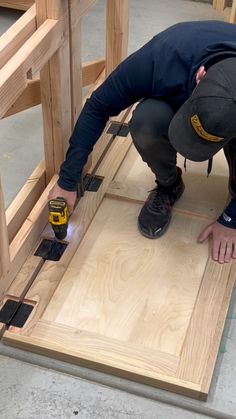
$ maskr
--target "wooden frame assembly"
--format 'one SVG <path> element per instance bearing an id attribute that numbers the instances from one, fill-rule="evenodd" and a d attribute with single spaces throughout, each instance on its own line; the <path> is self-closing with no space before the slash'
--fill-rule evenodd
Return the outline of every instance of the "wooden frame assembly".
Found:
<path id="1" fill-rule="evenodd" d="M 86 191 L 72 215 L 66 240 L 67 248 L 58 262 L 34 255 L 42 239 L 53 239 L 53 233 L 48 224 L 48 192 L 57 181 L 59 168 L 65 157 L 68 141 L 83 104 L 82 86 L 92 85 L 88 97 L 127 55 L 129 11 L 129 0 L 107 0 L 106 57 L 89 63 L 81 63 L 81 19 L 97 1 L 94 0 L 36 0 L 35 4 L 0 38 L 0 117 L 3 118 L 41 102 L 43 114 L 45 159 L 35 170 L 5 213 L 3 191 L 0 181 L 0 295 L 1 307 L 10 299 L 33 306 L 33 310 L 23 328 L 7 323 L 0 324 L 3 343 L 90 367 L 189 396 L 205 400 L 208 394 L 235 277 L 235 264 L 220 265 L 212 261 L 206 245 L 197 245 L 196 238 L 202 228 L 216 217 L 226 199 L 227 178 L 219 160 L 215 165 L 218 169 L 207 185 L 202 166 L 190 166 L 186 180 L 195 188 L 193 193 L 180 200 L 174 213 L 173 225 L 161 241 L 148 240 L 139 234 L 136 227 L 136 219 L 148 190 L 152 188 L 152 180 L 133 147 L 130 135 L 124 137 L 119 130 L 115 135 L 108 130 L 112 122 L 128 125 L 133 109 L 127 109 L 108 123 L 100 139 L 95 146 L 85 170 L 102 181 L 97 193 Z M 197 205 L 192 199 L 198 195 Z"/>

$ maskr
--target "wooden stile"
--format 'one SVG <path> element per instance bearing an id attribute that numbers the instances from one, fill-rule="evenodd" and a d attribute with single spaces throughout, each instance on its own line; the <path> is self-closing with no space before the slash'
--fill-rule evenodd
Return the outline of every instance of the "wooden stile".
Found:
<path id="1" fill-rule="evenodd" d="M 127 55 L 128 49 L 128 40 L 129 18 L 129 12 L 130 2 L 127 0 L 107 0 L 107 21 L 106 44 L 106 76 L 108 76 Z"/>
<path id="2" fill-rule="evenodd" d="M 3 188 L 2 190 L 1 178 L 0 181 L 0 238 L 1 236 L 0 245 L 0 295 L 7 291 L 8 285 L 5 280 L 10 268 L 10 259 L 9 242 L 7 229 L 5 212 L 4 201 Z"/>

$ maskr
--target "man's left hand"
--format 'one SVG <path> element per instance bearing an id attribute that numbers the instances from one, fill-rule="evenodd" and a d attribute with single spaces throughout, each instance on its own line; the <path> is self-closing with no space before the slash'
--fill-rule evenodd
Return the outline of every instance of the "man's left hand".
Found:
<path id="1" fill-rule="evenodd" d="M 217 261 L 220 263 L 228 263 L 232 259 L 236 259 L 236 229 L 229 228 L 222 225 L 216 221 L 211 224 L 207 226 L 199 236 L 197 241 L 201 243 L 207 240 L 212 235 L 212 256 L 213 260 Z"/>

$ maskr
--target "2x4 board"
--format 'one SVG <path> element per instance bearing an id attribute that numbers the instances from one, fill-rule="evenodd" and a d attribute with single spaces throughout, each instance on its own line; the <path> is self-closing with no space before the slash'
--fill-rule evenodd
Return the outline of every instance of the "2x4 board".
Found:
<path id="1" fill-rule="evenodd" d="M 202 229 L 217 217 L 227 201 L 227 168 L 223 154 L 218 154 L 214 161 L 213 171 L 209 178 L 206 177 L 206 164 L 188 163 L 184 179 L 187 190 L 176 205 L 170 227 L 165 235 L 157 240 L 149 240 L 139 234 L 137 227 L 137 216 L 149 190 L 154 186 L 154 178 L 133 147 L 130 138 L 117 137 L 96 173 L 104 178 L 98 192 L 86 192 L 72 216 L 67 240 L 70 244 L 59 262 L 46 262 L 40 268 L 24 300 L 34 305 L 34 309 L 23 330 L 10 327 L 3 337 L 4 343 L 124 377 L 203 400 L 207 397 L 209 390 L 236 272 L 235 263 L 221 265 L 211 260 L 208 243 L 198 245 L 197 238 Z M 18 285 L 24 282 L 27 275 L 39 265 L 38 257 L 31 255 L 20 274 Z M 9 294 L 16 295 L 14 285 Z M 51 234 L 47 228 L 42 237 Z M 68 256 L 74 247 L 74 257 Z"/>

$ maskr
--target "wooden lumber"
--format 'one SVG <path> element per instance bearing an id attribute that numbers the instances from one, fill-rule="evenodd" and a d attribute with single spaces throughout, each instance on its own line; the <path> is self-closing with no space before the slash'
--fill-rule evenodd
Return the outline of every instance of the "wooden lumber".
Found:
<path id="1" fill-rule="evenodd" d="M 26 10 L 33 5 L 34 1 L 32 0 L 1 0 L 0 3 L 0 7 L 13 8 L 13 9 L 22 10 Z"/>
<path id="2" fill-rule="evenodd" d="M 2 118 L 8 110 L 14 103 L 27 86 L 28 82 L 27 76 L 27 72 L 31 71 L 32 75 L 36 74 L 45 64 L 51 56 L 52 56 L 62 43 L 63 36 L 61 32 L 62 28 L 58 21 L 48 19 L 45 23 L 41 25 L 19 50 L 0 71 L 0 94 L 1 98 L 0 109 L 0 118 Z"/>
<path id="3" fill-rule="evenodd" d="M 55 184 L 58 177 L 54 176 L 48 186 L 44 191 L 40 199 L 34 207 L 18 232 L 12 241 L 10 245 L 10 253 L 11 265 L 6 276 L 4 280 L 5 289 L 8 289 L 14 279 L 33 249 L 35 245 L 39 239 L 41 233 L 45 227 L 48 221 L 48 210 L 47 206 L 48 202 L 48 194 L 50 190 Z M 0 301 L 3 296 L 3 291 L 0 295 Z"/>
<path id="4" fill-rule="evenodd" d="M 77 0 L 71 0 L 69 3 L 69 22 L 70 26 L 69 37 L 69 47 L 70 69 L 70 79 L 71 101 L 71 126 L 72 131 L 76 123 L 82 108 L 82 68 L 81 47 L 82 49 L 81 40 L 81 19 L 76 12 L 79 10 L 80 2 Z"/>
<path id="5" fill-rule="evenodd" d="M 230 18 L 230 23 L 236 23 L 236 0 L 233 0 L 231 11 Z"/>
<path id="6" fill-rule="evenodd" d="M 2 190 L 1 178 L 0 181 L 0 238 L 1 236 L 0 243 L 0 295 L 1 295 L 6 291 L 7 287 L 7 283 L 5 279 L 10 267 L 10 259 L 9 242 L 7 229 L 5 212 L 4 201 L 3 188 Z"/>
<path id="7" fill-rule="evenodd" d="M 3 342 L 8 345 L 38 353 L 40 347 L 40 354 L 48 356 L 68 362 L 78 364 L 108 373 L 117 375 L 128 379 L 132 376 L 135 381 L 161 388 L 165 390 L 178 392 L 178 387 L 181 383 L 182 391 L 187 396 L 195 398 L 196 394 L 200 394 L 200 385 L 197 383 L 190 383 L 178 380 L 174 377 L 168 376 L 168 385 L 166 382 L 167 376 L 163 374 L 158 375 L 158 381 L 153 379 L 151 371 L 152 369 L 150 362 L 147 362 L 150 366 L 145 376 L 142 375 L 142 371 L 139 367 L 141 360 L 136 364 L 132 361 L 134 353 L 127 360 L 125 371 L 121 366 L 109 368 L 109 364 L 112 364 L 112 357 L 115 348 L 108 339 L 99 340 L 99 336 L 90 336 L 84 332 L 80 332 L 76 329 L 65 326 L 58 328 L 56 324 L 51 325 L 45 322 L 39 322 L 35 331 L 36 337 L 21 336 L 5 331 L 3 338 Z M 88 347 L 91 349 L 90 358 L 92 350 L 96 351 L 97 357 L 95 353 L 92 361 L 88 362 Z M 106 362 L 103 363 L 102 358 L 105 354 L 101 351 L 107 348 L 110 351 L 106 358 Z M 132 367 L 137 372 L 130 373 Z M 137 361 L 138 356 L 137 354 L 133 361 Z M 69 339 L 64 339 L 66 335 Z M 52 337 L 49 341 L 48 336 Z M 72 343 L 73 347 L 69 344 Z"/>
<path id="8" fill-rule="evenodd" d="M 41 104 L 41 99 L 40 78 L 37 79 L 29 80 L 26 88 L 13 105 L 9 109 L 3 118 L 7 117 L 22 111 Z M 84 87 L 95 83 L 96 80 L 105 67 L 105 60 L 103 59 L 98 60 L 82 64 L 82 87 Z"/>
<path id="9" fill-rule="evenodd" d="M 222 11 L 227 7 L 228 1 L 229 0 L 213 0 L 213 7 L 217 10 Z"/>
<path id="10" fill-rule="evenodd" d="M 34 80 L 29 80 L 26 88 L 18 98 L 14 104 L 10 107 L 6 113 L 3 118 L 8 117 L 15 114 L 41 104 L 41 97 L 40 82 L 39 78 Z"/>
<path id="11" fill-rule="evenodd" d="M 128 38 L 129 18 L 130 0 L 107 0 L 107 20 L 106 43 L 106 76 L 108 76 L 127 55 L 128 47 Z"/>
<path id="12" fill-rule="evenodd" d="M 236 263 L 220 265 L 208 256 L 208 244 L 200 245 L 195 242 L 198 234 L 215 214 L 215 207 L 220 208 L 215 197 L 221 200 L 225 195 L 219 196 L 219 188 L 209 185 L 208 200 L 204 205 L 205 195 L 202 176 L 203 167 L 193 165 L 187 169 L 185 182 L 194 189 L 195 193 L 182 200 L 174 212 L 171 226 L 160 242 L 148 240 L 140 235 L 136 227 L 136 221 L 141 205 L 136 202 L 141 192 L 141 202 L 145 192 L 135 187 L 136 195 L 120 201 L 103 198 L 99 206 L 101 197 L 86 194 L 79 204 L 72 220 L 68 252 L 57 265 L 47 261 L 27 294 L 27 299 L 37 304 L 37 309 L 22 332 L 11 327 L 3 338 L 7 344 L 41 353 L 69 362 L 73 362 L 203 400 L 207 397 L 229 303 L 235 279 Z M 112 182 L 133 184 L 135 178 L 140 185 L 140 179 L 144 179 L 144 190 L 152 187 L 152 177 L 147 185 L 143 162 L 138 159 L 139 170 L 131 148 Z M 222 156 L 217 156 L 212 182 L 218 185 L 220 179 L 216 180 L 220 173 L 225 180 L 222 190 L 227 187 L 227 174 L 223 164 Z M 121 152 L 111 148 L 112 156 L 109 165 L 105 157 L 103 161 L 104 168 L 108 168 Z M 195 208 L 188 203 L 195 200 L 197 194 L 200 205 Z M 204 210 L 204 206 L 212 209 L 213 216 Z M 106 176 L 101 164 L 98 174 Z M 93 218 L 94 203 L 99 208 Z M 129 185 L 126 191 L 127 197 L 132 189 Z M 122 198 L 124 192 L 121 187 L 120 192 Z M 112 145 L 117 146 L 117 138 Z M 21 283 L 25 277 L 22 272 Z M 66 343 L 62 338 L 68 336 Z M 122 139 L 126 145 L 128 139 Z M 212 180 L 205 178 L 205 182 Z"/>
<path id="13" fill-rule="evenodd" d="M 66 37 L 58 50 L 43 68 L 40 74 L 41 86 L 41 94 L 43 115 L 44 133 L 45 164 L 46 174 L 46 182 L 48 183 L 54 174 L 58 172 L 61 164 L 64 160 L 68 142 L 72 130 L 71 101 L 71 87 L 70 54 L 69 31 L 69 11 L 68 2 L 61 0 L 53 0 L 48 2 L 45 0 L 36 0 L 37 23 L 39 27 L 48 19 L 58 19 L 63 21 L 64 25 L 68 32 Z"/>
<path id="14" fill-rule="evenodd" d="M 174 211 L 177 210 L 184 214 L 207 218 L 210 221 L 218 218 L 218 216 L 223 210 L 228 198 L 228 169 L 225 160 L 223 150 L 214 157 L 214 176 L 206 177 L 206 162 L 188 162 L 187 167 L 187 172 L 184 171 L 184 160 L 179 154 L 177 163 L 182 170 L 184 183 L 186 187 L 185 192 L 179 201 L 174 205 Z M 145 201 L 148 193 L 155 185 L 155 179 L 153 174 L 147 166 L 143 167 L 143 163 L 133 144 L 126 158 L 122 164 L 115 178 L 111 183 L 109 187 L 106 195 L 113 198 L 140 203 Z M 136 182 L 141 177 L 143 178 L 142 182 Z M 194 197 L 198 196 L 197 202 Z"/>
<path id="15" fill-rule="evenodd" d="M 132 140 L 125 138 L 118 138 L 111 146 L 109 151 L 100 164 L 97 174 L 106 177 L 101 186 L 98 194 L 87 194 L 80 200 L 78 205 L 70 220 L 70 228 L 66 239 L 69 244 L 61 260 L 56 264 L 51 261 L 46 261 L 41 271 L 37 277 L 33 285 L 26 296 L 26 298 L 32 301 L 36 301 L 36 297 L 39 301 L 36 315 L 33 319 L 33 324 L 45 309 L 61 279 L 68 265 L 94 216 L 99 205 L 105 193 L 109 183 L 116 172 L 119 166 L 130 146 Z M 28 217 L 32 220 L 31 230 L 35 229 L 34 224 L 35 220 L 41 226 L 39 210 L 44 211 L 47 202 L 46 198 L 49 189 L 52 185 L 49 186 L 36 206 L 33 210 L 33 214 Z M 14 288 L 15 291 L 22 288 L 21 284 L 27 282 L 27 278 L 33 274 L 29 272 L 28 266 L 23 266 L 21 275 L 16 278 L 10 289 Z M 38 232 L 38 241 L 43 237 L 53 237 L 53 233 L 51 229 L 40 233 L 39 229 L 36 225 Z M 101 154 L 104 148 L 104 143 L 109 144 L 112 137 L 112 134 L 103 134 L 104 139 L 101 143 Z M 25 247 L 28 241 L 24 230 L 20 230 L 18 234 L 19 239 L 25 239 Z M 47 292 L 46 295 L 44 285 L 46 280 L 47 284 Z M 21 248 L 15 241 L 16 249 Z M 15 294 L 19 299 L 19 294 Z M 32 235 L 34 232 L 29 230 Z M 122 117 L 125 118 L 124 112 Z"/>
<path id="16" fill-rule="evenodd" d="M 98 59 L 100 60 L 95 60 L 90 62 L 82 63 L 82 87 L 88 86 L 95 83 L 98 78 L 104 69 L 105 67 L 105 59 Z"/>
<path id="17" fill-rule="evenodd" d="M 36 30 L 36 11 L 35 6 L 33 6 L 25 13 L 0 37 L 0 70 L 7 62 L 18 50 L 25 42 Z"/>
<path id="18" fill-rule="evenodd" d="M 6 211 L 6 217 L 8 232 L 9 242 L 11 243 L 13 239 L 16 235 L 19 230 L 40 197 L 44 190 L 46 185 L 45 176 L 45 167 L 44 162 L 41 162 L 34 171 L 15 198 Z"/>

